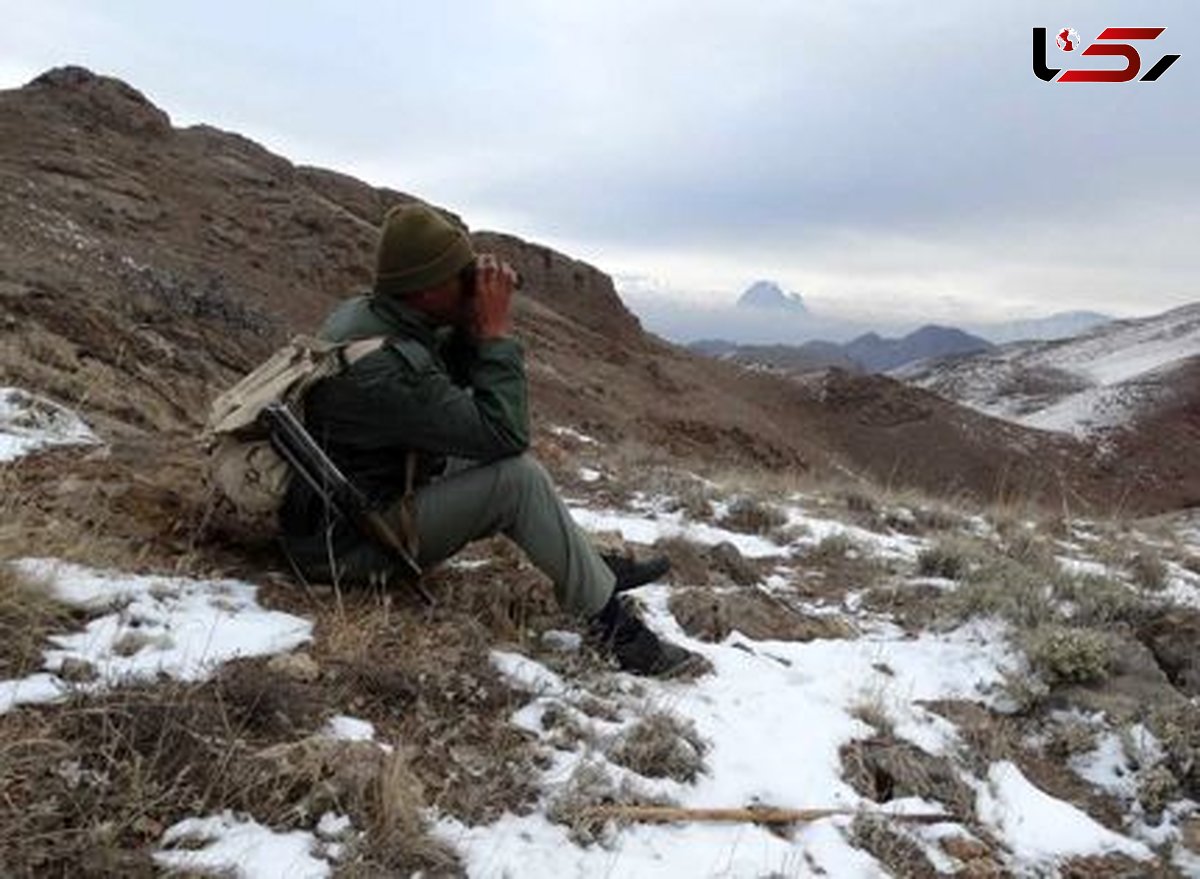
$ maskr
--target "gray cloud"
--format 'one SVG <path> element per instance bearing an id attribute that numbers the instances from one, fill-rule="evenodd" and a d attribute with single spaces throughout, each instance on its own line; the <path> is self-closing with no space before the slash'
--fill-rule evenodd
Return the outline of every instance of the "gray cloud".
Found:
<path id="1" fill-rule="evenodd" d="M 127 78 L 179 118 L 214 121 L 256 137 L 300 160 L 329 164 L 448 204 L 474 222 L 497 225 L 571 249 L 609 269 L 668 275 L 676 286 L 727 290 L 767 274 L 838 308 L 1019 309 L 1037 306 L 1151 310 L 1197 296 L 1199 221 L 1190 218 L 1200 192 L 1200 119 L 1194 111 L 1200 67 L 1200 10 L 1187 0 L 1152 0 L 1135 10 L 1116 0 L 1061 1 L 1051 12 L 1034 0 L 908 5 L 881 2 L 605 2 L 276 4 L 44 3 L 31 8 L 1 1 L 0 54 L 12 70 L 78 61 Z M 1162 48 L 1185 56 L 1158 84 L 1045 85 L 1030 73 L 1030 28 L 1073 26 L 1087 39 L 1110 24 L 1168 25 Z"/>

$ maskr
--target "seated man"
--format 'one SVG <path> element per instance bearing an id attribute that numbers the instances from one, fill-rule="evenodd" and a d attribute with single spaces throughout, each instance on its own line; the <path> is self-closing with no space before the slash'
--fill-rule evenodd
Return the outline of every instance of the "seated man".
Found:
<path id="1" fill-rule="evenodd" d="M 389 211 L 382 231 L 373 293 L 344 301 L 327 319 L 320 336 L 335 342 L 385 337 L 387 343 L 348 363 L 345 370 L 314 385 L 306 397 L 305 419 L 309 430 L 347 477 L 374 500 L 388 505 L 387 518 L 411 545 L 422 568 L 448 558 L 472 540 L 506 534 L 553 583 L 560 606 L 584 618 L 626 671 L 652 675 L 674 674 L 693 664 L 694 654 L 656 637 L 617 597 L 618 592 L 650 581 L 666 572 L 666 559 L 642 564 L 621 557 L 601 557 L 571 518 L 544 468 L 530 455 L 526 378 L 521 344 L 510 336 L 510 305 L 517 273 L 490 254 L 475 255 L 466 232 L 425 204 L 408 204 Z M 292 481 L 281 514 L 285 547 L 306 577 L 350 583 L 385 581 L 400 569 L 389 554 L 340 520 L 302 480 Z"/>

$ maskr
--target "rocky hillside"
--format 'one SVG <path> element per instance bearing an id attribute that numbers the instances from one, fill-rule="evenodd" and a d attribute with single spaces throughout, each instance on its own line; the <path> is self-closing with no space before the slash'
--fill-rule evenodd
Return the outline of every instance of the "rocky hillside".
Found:
<path id="1" fill-rule="evenodd" d="M 0 92 L 0 307 L 3 311 L 0 381 L 74 405 L 103 436 L 142 445 L 174 438 L 185 445 L 202 421 L 208 400 L 290 333 L 312 329 L 339 298 L 366 285 L 370 276 L 377 223 L 388 206 L 412 197 L 326 170 L 297 166 L 242 137 L 205 126 L 175 129 L 166 114 L 129 85 L 77 68 L 51 70 L 22 89 Z M 716 466 L 743 464 L 877 479 L 994 499 L 998 494 L 1101 503 L 1126 494 L 1159 505 L 1152 471 L 1099 469 L 1078 441 L 1001 423 L 886 379 L 840 374 L 798 384 L 694 356 L 643 333 L 602 272 L 560 253 L 500 233 L 476 232 L 478 243 L 510 257 L 530 281 L 517 309 L 517 329 L 527 343 L 537 418 L 583 426 L 604 442 L 656 449 Z"/>
<path id="2" fill-rule="evenodd" d="M 1073 338 L 1046 342 L 1020 342 L 974 356 L 912 365 L 896 371 L 894 376 L 980 411 L 1021 425 L 1089 441 L 1115 461 L 1136 461 L 1143 467 L 1176 474 L 1175 501 L 1183 507 L 1200 503 L 1200 362 L 1200 304 L 1192 304 L 1149 318 L 1110 322 Z"/>
<path id="3" fill-rule="evenodd" d="M 1193 512 L 1130 522 L 1110 500 L 1124 492 L 1151 509 L 1174 497 L 1157 486 L 1171 472 L 1147 454 L 1104 460 L 1088 440 L 1012 424 L 886 377 L 832 371 L 796 381 L 698 357 L 646 336 L 598 269 L 498 232 L 475 235 L 516 262 L 530 283 L 517 305 L 538 411 L 534 443 L 580 527 L 608 549 L 670 554 L 670 577 L 630 594 L 649 627 L 703 655 L 711 667 L 691 680 L 637 679 L 619 672 L 580 622 L 558 611 L 549 582 L 503 538 L 479 542 L 423 577 L 435 605 L 420 606 L 405 592 L 297 582 L 265 529 L 230 519 L 204 486 L 196 433 L 209 397 L 291 332 L 312 327 L 336 300 L 368 280 L 377 221 L 404 194 L 290 163 L 237 136 L 203 127 L 179 130 L 129 85 L 66 68 L 0 97 L 0 876 L 11 876 L 564 876 L 1093 876 L 1196 876 L 1200 865 L 1200 523 Z"/>

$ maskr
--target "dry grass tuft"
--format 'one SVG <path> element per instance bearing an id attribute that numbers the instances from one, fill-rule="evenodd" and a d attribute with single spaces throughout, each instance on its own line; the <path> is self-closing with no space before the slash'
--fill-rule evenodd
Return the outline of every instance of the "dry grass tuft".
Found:
<path id="1" fill-rule="evenodd" d="M 894 724 L 886 704 L 883 689 L 877 689 L 869 691 L 864 691 L 850 707 L 849 711 L 850 715 L 872 727 L 877 737 L 890 738 L 894 737 Z"/>
<path id="2" fill-rule="evenodd" d="M 42 667 L 46 637 L 52 633 L 68 630 L 76 615 L 71 608 L 52 597 L 46 584 L 30 578 L 13 565 L 0 561 L 0 680 L 22 677 Z"/>
<path id="3" fill-rule="evenodd" d="M 950 580 L 962 580 L 968 573 L 972 563 L 979 555 L 975 545 L 960 539 L 943 539 L 920 551 L 917 561 L 917 572 L 920 576 L 944 578 Z"/>
<path id="4" fill-rule="evenodd" d="M 962 818 L 972 815 L 974 793 L 962 780 L 954 764 L 946 758 L 931 755 L 910 743 L 884 736 L 865 740 L 856 740 L 840 747 L 842 775 L 854 790 L 878 804 L 906 797 L 918 797 L 943 803 L 951 813 Z"/>
<path id="5" fill-rule="evenodd" d="M 416 875 L 427 873 L 435 876 L 456 875 L 462 873 L 457 857 L 447 845 L 431 837 L 423 811 L 426 803 L 423 785 L 411 767 L 408 754 L 402 749 L 398 749 L 384 759 L 382 768 L 369 790 L 368 810 L 370 822 L 367 827 L 366 836 L 355 843 L 338 874 L 344 877 L 370 877 L 385 875 Z"/>
<path id="6" fill-rule="evenodd" d="M 850 839 L 853 844 L 865 851 L 885 866 L 895 875 L 917 879 L 931 879 L 940 875 L 919 845 L 910 837 L 894 827 L 886 819 L 866 814 L 858 814 L 850 827 Z"/>
<path id="7" fill-rule="evenodd" d="M 608 751 L 608 756 L 612 761 L 648 778 L 669 778 L 682 782 L 692 782 L 705 768 L 704 757 L 709 745 L 701 738 L 692 721 L 659 710 L 646 716 L 621 735 Z"/>
<path id="8" fill-rule="evenodd" d="M 1046 746 L 1047 753 L 1056 758 L 1064 761 L 1074 756 L 1086 753 L 1095 749 L 1098 743 L 1098 731 L 1094 725 L 1076 716 L 1066 715 L 1051 726 Z"/>

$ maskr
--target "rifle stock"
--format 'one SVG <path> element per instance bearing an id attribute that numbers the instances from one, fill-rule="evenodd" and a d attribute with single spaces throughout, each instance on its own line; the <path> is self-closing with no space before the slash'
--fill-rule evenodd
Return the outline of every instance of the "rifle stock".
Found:
<path id="1" fill-rule="evenodd" d="M 365 494 L 352 484 L 314 440 L 302 424 L 284 403 L 274 403 L 265 407 L 261 415 L 268 429 L 271 443 L 297 475 L 304 480 L 322 499 L 355 525 L 362 534 L 389 550 L 399 561 L 408 577 L 406 581 L 426 604 L 433 604 L 433 599 L 418 581 L 422 571 L 403 541 L 379 510 L 373 508 Z"/>

